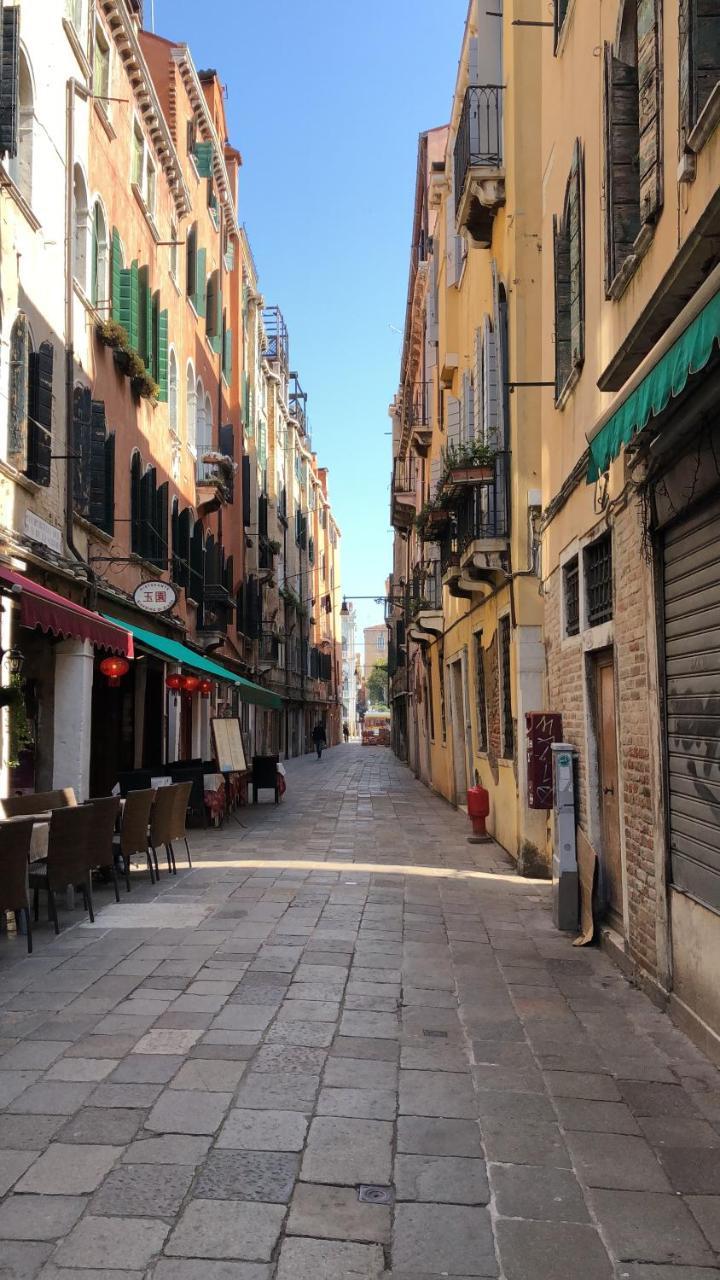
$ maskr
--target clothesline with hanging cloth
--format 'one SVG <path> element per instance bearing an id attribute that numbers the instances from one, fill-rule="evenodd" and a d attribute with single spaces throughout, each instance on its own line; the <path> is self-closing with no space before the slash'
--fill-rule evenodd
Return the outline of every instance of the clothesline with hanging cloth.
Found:
<path id="1" fill-rule="evenodd" d="M 4 566 L 0 566 L 0 582 L 13 589 L 19 589 L 20 621 L 22 626 L 32 629 L 38 628 L 57 637 L 70 638 L 89 641 L 97 648 L 109 650 L 129 658 L 133 657 L 133 639 L 128 627 L 121 623 L 115 624 L 55 592 L 36 583 L 27 577 Z"/>
<path id="2" fill-rule="evenodd" d="M 235 686 L 242 701 L 270 709 L 281 709 L 283 705 L 282 699 L 271 692 L 239 675 L 228 668 L 199 654 L 180 642 L 148 631 L 133 624 L 123 622 L 108 615 L 104 615 L 108 622 L 117 627 L 126 627 L 141 647 L 165 659 Z"/>
<path id="3" fill-rule="evenodd" d="M 720 342 L 720 279 L 716 269 L 667 332 L 657 345 L 666 347 L 618 406 L 613 405 L 587 436 L 591 453 L 586 482 L 593 484 L 636 434 L 646 427 L 651 418 L 663 412 L 670 400 L 684 392 L 689 377 L 701 371 L 708 364 L 716 344 Z M 681 335 L 674 336 L 678 328 Z M 642 365 L 638 373 L 642 375 Z"/>

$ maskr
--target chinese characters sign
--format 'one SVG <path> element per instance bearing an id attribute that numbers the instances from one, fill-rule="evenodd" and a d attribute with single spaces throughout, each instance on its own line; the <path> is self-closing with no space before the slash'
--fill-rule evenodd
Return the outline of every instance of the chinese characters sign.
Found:
<path id="1" fill-rule="evenodd" d="M 148 581 L 138 585 L 133 594 L 134 601 L 137 606 L 147 612 L 154 613 L 165 613 L 172 609 L 176 602 L 177 596 L 175 590 L 170 583 L 159 581 Z"/>
<path id="2" fill-rule="evenodd" d="M 528 801 L 529 807 L 535 809 L 551 809 L 553 805 L 553 775 L 551 747 L 553 743 L 562 741 L 562 717 L 556 713 L 535 712 L 526 714 Z"/>

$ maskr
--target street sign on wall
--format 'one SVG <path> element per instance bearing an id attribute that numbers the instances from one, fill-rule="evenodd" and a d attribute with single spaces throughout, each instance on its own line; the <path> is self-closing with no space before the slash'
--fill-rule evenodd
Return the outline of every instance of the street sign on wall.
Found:
<path id="1" fill-rule="evenodd" d="M 162 613 L 169 612 L 174 606 L 177 600 L 177 593 L 171 584 L 161 581 L 147 581 L 138 585 L 133 594 L 134 603 L 145 612 L 154 613 Z"/>

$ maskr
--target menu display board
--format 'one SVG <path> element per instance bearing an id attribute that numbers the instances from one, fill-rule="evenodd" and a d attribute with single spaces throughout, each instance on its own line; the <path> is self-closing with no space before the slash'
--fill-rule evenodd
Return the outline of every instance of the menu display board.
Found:
<path id="1" fill-rule="evenodd" d="M 239 772 L 245 772 L 247 768 L 246 757 L 242 739 L 240 723 L 238 719 L 212 719 L 211 724 L 218 768 L 222 773 Z"/>

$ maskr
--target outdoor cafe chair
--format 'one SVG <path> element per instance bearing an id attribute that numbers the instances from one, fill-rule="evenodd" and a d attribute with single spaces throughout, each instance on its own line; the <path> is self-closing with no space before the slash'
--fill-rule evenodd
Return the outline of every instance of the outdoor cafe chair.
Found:
<path id="1" fill-rule="evenodd" d="M 90 921 L 94 922 L 90 865 L 90 842 L 93 819 L 93 805 L 87 805 L 54 809 L 50 817 L 47 858 L 30 864 L 29 883 L 34 891 L 34 914 L 36 922 L 39 917 L 39 889 L 47 891 L 49 914 L 53 921 L 56 935 L 60 931 L 54 894 L 64 892 L 69 885 L 80 889 Z"/>
<path id="2" fill-rule="evenodd" d="M 178 788 L 175 784 L 158 787 L 150 817 L 149 844 L 157 867 L 157 848 L 162 845 L 165 849 L 169 873 L 177 874 L 174 853 L 172 845 L 173 835 L 173 819 L 175 803 L 175 793 Z"/>
<path id="3" fill-rule="evenodd" d="M 173 786 L 174 800 L 171 831 L 171 841 L 182 840 L 185 845 L 189 868 L 192 869 L 192 864 L 186 832 L 187 814 L 193 785 L 192 781 L 186 781 Z"/>
<path id="4" fill-rule="evenodd" d="M 28 953 L 32 953 L 32 934 L 28 893 L 28 865 L 33 827 L 32 818 L 21 821 L 0 824 L 0 911 L 14 911 L 18 924 L 20 915 L 24 915 L 26 924 Z"/>
<path id="5" fill-rule="evenodd" d="M 90 830 L 89 857 L 90 870 L 101 869 L 109 871 L 114 887 L 116 902 L 120 901 L 113 842 L 120 805 L 120 799 L 117 795 L 93 799 L 90 803 L 92 810 L 92 821 Z"/>
<path id="6" fill-rule="evenodd" d="M 134 791 L 129 791 L 124 805 L 119 835 L 115 838 L 115 850 L 122 856 L 127 892 L 130 892 L 130 877 L 131 859 L 138 854 L 146 857 L 151 879 L 151 883 L 155 883 L 155 876 L 159 874 L 156 854 L 154 867 L 149 841 L 149 829 L 151 812 L 156 793 L 153 788 Z"/>
<path id="7" fill-rule="evenodd" d="M 69 787 L 42 793 L 26 793 L 21 795 L 8 797 L 0 801 L 3 817 L 8 818 L 36 814 L 59 808 L 77 806 L 77 800 L 73 788 Z"/>

